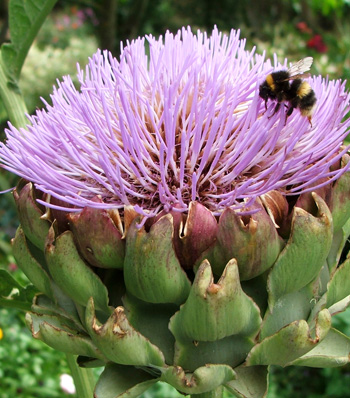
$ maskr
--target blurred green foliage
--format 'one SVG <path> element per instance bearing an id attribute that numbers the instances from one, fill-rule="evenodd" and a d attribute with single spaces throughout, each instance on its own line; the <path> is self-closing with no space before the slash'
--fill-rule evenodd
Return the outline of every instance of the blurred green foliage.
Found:
<path id="1" fill-rule="evenodd" d="M 60 388 L 59 383 L 60 374 L 69 372 L 63 353 L 55 351 L 38 340 L 33 339 L 30 332 L 25 325 L 24 314 L 13 310 L 0 309 L 0 327 L 2 331 L 2 339 L 0 339 L 0 398 L 13 398 L 19 396 L 25 398 L 62 398 L 66 396 Z M 8 252 L 7 256 L 2 255 L 0 263 L 0 269 L 6 269 L 10 271 L 12 276 L 22 285 L 27 285 L 28 281 L 24 274 L 18 270 L 11 255 Z"/>
<path id="2" fill-rule="evenodd" d="M 342 16 L 344 10 L 344 6 L 349 6 L 350 4 L 349 0 L 311 0 L 310 5 L 314 11 L 315 12 L 316 12 L 320 11 L 323 15 L 327 16 L 329 15 L 333 12 L 335 12 L 337 16 Z"/>
<path id="3" fill-rule="evenodd" d="M 0 343 L 0 398 L 11 398 L 19 396 L 31 398 L 38 397 L 47 398 L 51 397 L 60 398 L 64 396 L 63 392 L 60 393 L 59 382 L 60 371 L 65 373 L 69 372 L 65 363 L 65 356 L 45 346 L 39 341 L 33 339 L 31 334 L 23 324 L 23 319 L 19 314 L 13 311 L 9 311 L 2 309 L 0 312 L 1 319 L 0 324 L 4 335 Z"/>
<path id="4" fill-rule="evenodd" d="M 156 36 L 164 33 L 167 29 L 174 32 L 182 26 L 191 25 L 193 29 L 211 30 L 214 25 L 226 33 L 231 29 L 241 29 L 241 38 L 247 38 L 247 49 L 257 47 L 258 53 L 265 51 L 268 58 L 276 54 L 281 62 L 286 57 L 292 62 L 309 55 L 315 57 L 311 73 L 350 80 L 350 0 L 235 0 L 222 0 L 214 2 L 210 0 L 114 0 L 102 0 L 76 1 L 60 0 L 51 16 L 44 24 L 27 58 L 23 68 L 20 86 L 25 98 L 29 113 L 42 106 L 41 97 L 50 102 L 50 94 L 57 78 L 67 74 L 75 76 L 77 62 L 83 67 L 90 55 L 94 53 L 97 47 L 106 48 L 118 55 L 120 42 L 151 33 Z M 4 335 L 0 339 L 0 398 L 26 397 L 59 398 L 66 396 L 59 387 L 59 374 L 68 372 L 64 354 L 55 351 L 32 338 L 24 323 L 24 314 L 10 310 L 0 309 L 0 328 Z M 283 369 L 274 366 L 271 371 L 269 398 L 299 398 L 350 397 L 349 383 L 350 377 L 350 368 L 318 369 L 292 367 Z M 14 234 L 17 224 L 15 208 L 11 194 L 0 195 L 0 269 L 10 270 L 20 284 L 26 285 L 27 281 L 24 275 L 17 269 L 11 254 L 10 239 Z M 158 383 L 143 394 L 141 398 L 179 398 L 181 395 L 164 383 Z M 0 1 L 0 43 L 8 40 L 7 0 Z M 349 310 L 333 318 L 337 328 L 350 336 L 350 323 Z M 0 169 L 0 192 L 16 185 L 17 177 Z M 8 117 L 0 102 L 0 140 L 4 137 L 2 130 Z"/>
<path id="5" fill-rule="evenodd" d="M 27 107 L 29 113 L 33 113 L 37 107 L 42 108 L 43 106 L 42 98 L 50 103 L 50 99 L 49 95 L 53 90 L 53 86 L 57 85 L 56 79 L 65 75 L 71 74 L 74 83 L 77 83 L 76 72 L 76 66 L 78 62 L 83 69 L 88 60 L 88 57 L 96 51 L 97 47 L 97 43 L 93 36 L 85 38 L 72 37 L 67 44 L 67 47 L 62 48 L 51 45 L 41 48 L 39 44 L 31 47 L 22 71 L 20 87 L 24 96 Z"/>

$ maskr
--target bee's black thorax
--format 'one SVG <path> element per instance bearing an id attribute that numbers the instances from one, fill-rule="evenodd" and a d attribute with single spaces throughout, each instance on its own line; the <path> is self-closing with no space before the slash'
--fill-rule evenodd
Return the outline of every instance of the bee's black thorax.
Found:
<path id="1" fill-rule="evenodd" d="M 259 96 L 267 102 L 267 99 L 276 100 L 281 103 L 284 99 L 284 93 L 289 90 L 290 84 L 288 80 L 289 76 L 288 72 L 284 70 L 280 71 L 274 72 L 267 76 L 265 81 L 260 85 L 259 92 Z"/>

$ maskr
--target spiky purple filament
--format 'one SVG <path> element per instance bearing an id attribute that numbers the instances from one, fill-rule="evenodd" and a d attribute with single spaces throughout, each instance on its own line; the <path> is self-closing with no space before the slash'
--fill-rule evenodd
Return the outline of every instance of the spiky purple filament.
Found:
<path id="1" fill-rule="evenodd" d="M 311 128 L 307 119 L 296 110 L 285 125 L 284 108 L 269 119 L 271 112 L 264 113 L 264 104 L 258 95 L 258 86 L 272 67 L 263 57 L 244 50 L 245 42 L 238 39 L 239 33 L 232 31 L 230 36 L 223 35 L 215 28 L 210 36 L 199 32 L 195 37 L 189 29 L 182 29 L 175 36 L 169 33 L 157 40 L 148 35 L 149 58 L 146 54 L 145 38 L 134 41 L 123 48 L 119 62 L 108 53 L 97 52 L 84 71 L 79 69 L 80 89 L 76 91 L 70 78 L 66 76 L 52 95 L 52 105 L 30 117 L 31 125 L 19 131 L 11 125 L 7 133 L 7 143 L 0 146 L 0 156 L 4 167 L 35 183 L 38 189 L 80 208 L 84 206 L 118 208 L 132 204 L 140 214 L 154 215 L 163 210 L 187 211 L 190 201 L 200 201 L 217 215 L 227 206 L 241 209 L 258 196 L 274 189 L 293 192 L 307 191 L 313 182 L 336 179 L 344 170 L 329 172 L 329 167 L 341 157 L 339 149 L 345 137 L 349 121 L 341 122 L 348 109 L 349 99 L 341 82 L 327 82 L 319 77 L 309 81 L 319 100 Z M 93 198 L 100 194 L 104 203 L 97 203 Z"/>

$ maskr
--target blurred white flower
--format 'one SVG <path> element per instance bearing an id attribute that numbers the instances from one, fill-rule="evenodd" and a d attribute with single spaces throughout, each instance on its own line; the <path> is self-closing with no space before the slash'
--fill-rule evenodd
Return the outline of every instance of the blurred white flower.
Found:
<path id="1" fill-rule="evenodd" d="M 60 386 L 63 391 L 68 394 L 75 394 L 76 392 L 76 391 L 73 379 L 71 375 L 67 374 L 61 374 L 60 377 Z"/>

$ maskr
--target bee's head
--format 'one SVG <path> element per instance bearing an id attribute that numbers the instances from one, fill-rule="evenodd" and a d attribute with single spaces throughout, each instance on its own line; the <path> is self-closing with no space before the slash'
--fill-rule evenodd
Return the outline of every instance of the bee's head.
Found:
<path id="1" fill-rule="evenodd" d="M 266 80 L 264 83 L 260 84 L 259 91 L 259 95 L 263 100 L 267 101 L 270 97 L 272 93 L 271 89 L 267 83 L 266 84 Z"/>
<path id="2" fill-rule="evenodd" d="M 259 95 L 265 102 L 266 103 L 268 99 L 272 99 L 272 100 L 276 99 L 276 94 L 274 90 L 274 88 L 275 86 L 271 75 L 268 75 L 265 81 L 261 84 L 260 83 L 259 91 Z"/>
<path id="3" fill-rule="evenodd" d="M 271 87 L 266 80 L 260 85 L 259 90 L 259 96 L 266 101 L 269 99 L 273 99 L 276 98 L 275 94 L 272 89 Z"/>

